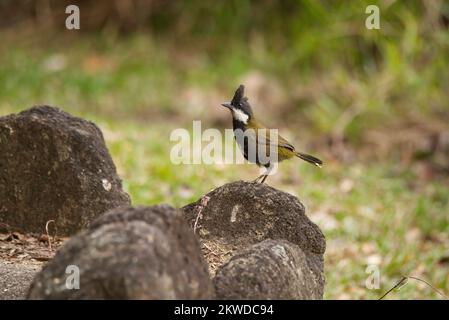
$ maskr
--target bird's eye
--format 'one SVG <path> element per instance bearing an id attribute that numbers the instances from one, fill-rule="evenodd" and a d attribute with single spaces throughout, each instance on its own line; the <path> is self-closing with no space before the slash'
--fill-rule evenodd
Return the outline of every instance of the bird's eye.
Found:
<path id="1" fill-rule="evenodd" d="M 239 107 L 242 107 L 242 103 L 239 103 Z"/>

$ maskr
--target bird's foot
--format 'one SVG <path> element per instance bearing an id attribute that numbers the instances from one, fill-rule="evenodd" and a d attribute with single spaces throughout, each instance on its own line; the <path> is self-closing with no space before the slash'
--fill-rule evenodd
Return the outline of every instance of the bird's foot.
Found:
<path id="1" fill-rule="evenodd" d="M 269 176 L 267 175 L 262 175 L 256 178 L 256 179 L 251 182 L 253 183 L 264 183 L 266 179 Z"/>

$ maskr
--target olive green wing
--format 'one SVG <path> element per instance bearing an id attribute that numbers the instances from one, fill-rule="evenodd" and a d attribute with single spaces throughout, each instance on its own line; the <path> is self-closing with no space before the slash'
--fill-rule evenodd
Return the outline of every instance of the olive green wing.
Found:
<path id="1" fill-rule="evenodd" d="M 274 129 L 268 129 L 258 124 L 256 127 L 255 131 L 257 132 L 257 143 L 269 145 L 273 145 L 286 148 L 291 150 L 293 151 L 295 150 L 294 146 L 290 144 L 287 140 L 278 134 L 277 133 Z"/>

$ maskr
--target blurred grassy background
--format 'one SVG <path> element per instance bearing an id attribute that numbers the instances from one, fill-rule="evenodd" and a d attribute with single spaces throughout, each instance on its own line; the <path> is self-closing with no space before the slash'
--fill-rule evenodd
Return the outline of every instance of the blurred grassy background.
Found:
<path id="1" fill-rule="evenodd" d="M 3 0 L 0 5 L 0 115 L 16 112 L 37 104 L 56 105 L 73 114 L 95 121 L 102 129 L 125 186 L 135 204 L 170 203 L 179 207 L 189 203 L 216 186 L 237 179 L 254 179 L 259 171 L 254 165 L 203 165 L 177 166 L 170 163 L 170 132 L 177 127 L 191 128 L 192 120 L 202 120 L 203 130 L 210 127 L 227 128 L 231 126 L 230 114 L 219 107 L 220 102 L 230 99 L 239 83 L 246 84 L 248 96 L 260 120 L 278 129 L 299 148 L 324 158 L 326 165 L 322 170 L 294 161 L 282 164 L 278 174 L 268 179 L 269 184 L 298 196 L 308 208 L 307 214 L 322 228 L 327 237 L 325 297 L 331 299 L 357 298 L 376 299 L 404 275 L 422 277 L 449 294 L 449 105 L 449 3 L 445 1 L 316 1 L 229 1 L 225 2 L 141 0 L 102 1 Z M 389 298 L 440 298 L 422 284 L 411 282 Z M 65 6 L 69 4 L 78 4 L 81 11 L 81 31 L 65 30 Z M 365 29 L 365 9 L 368 4 L 377 4 L 381 11 L 381 30 Z M 372 291 L 365 288 L 367 264 L 380 265 L 381 289 Z"/>

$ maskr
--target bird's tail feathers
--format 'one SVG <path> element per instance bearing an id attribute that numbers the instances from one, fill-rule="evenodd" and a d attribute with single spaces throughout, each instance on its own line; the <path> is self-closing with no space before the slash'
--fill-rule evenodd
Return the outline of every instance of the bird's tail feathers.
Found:
<path id="1" fill-rule="evenodd" d="M 321 160 L 311 155 L 309 155 L 304 153 L 296 152 L 295 155 L 301 159 L 315 165 L 319 167 L 322 167 L 323 163 Z"/>

